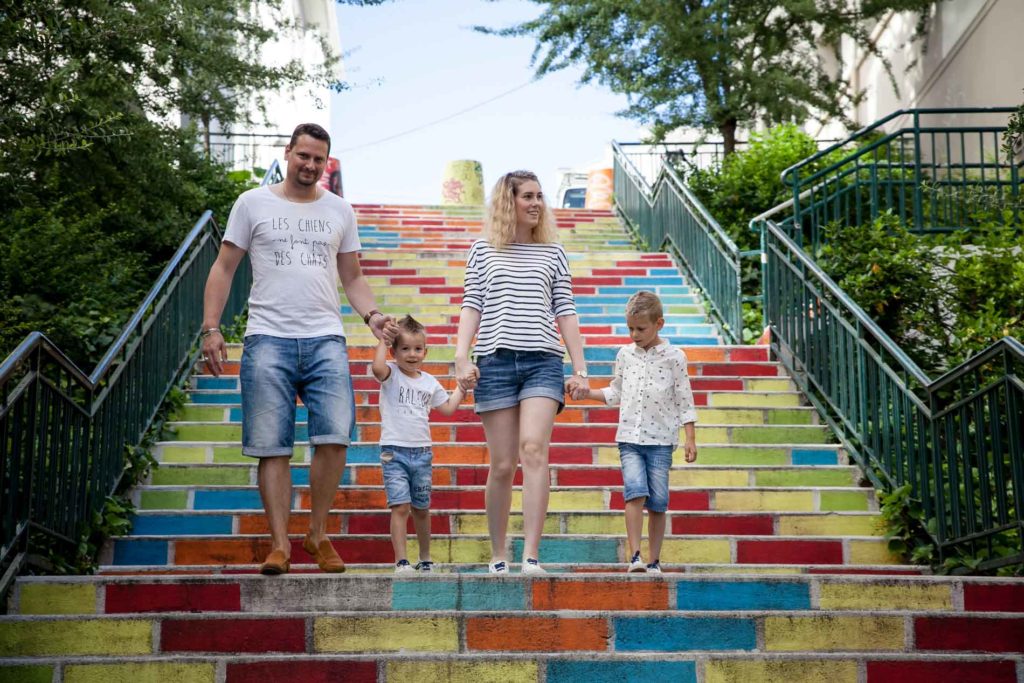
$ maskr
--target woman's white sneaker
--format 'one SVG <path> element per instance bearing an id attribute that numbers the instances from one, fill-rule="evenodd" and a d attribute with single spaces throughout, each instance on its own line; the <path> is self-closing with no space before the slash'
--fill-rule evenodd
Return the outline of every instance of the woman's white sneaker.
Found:
<path id="1" fill-rule="evenodd" d="M 543 574 L 547 573 L 539 564 L 538 560 L 531 558 L 527 558 L 523 564 L 521 570 L 521 574 Z"/>
<path id="2" fill-rule="evenodd" d="M 504 561 L 500 561 L 498 562 L 490 563 L 488 566 L 488 570 L 490 574 L 506 574 L 509 572 L 507 563 Z"/>

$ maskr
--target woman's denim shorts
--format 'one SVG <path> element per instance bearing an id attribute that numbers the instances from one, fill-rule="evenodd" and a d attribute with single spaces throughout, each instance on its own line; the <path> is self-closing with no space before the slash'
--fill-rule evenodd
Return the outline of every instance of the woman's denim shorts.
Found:
<path id="1" fill-rule="evenodd" d="M 559 413 L 564 406 L 564 373 L 562 356 L 550 352 L 498 349 L 493 353 L 477 358 L 476 362 L 480 375 L 474 393 L 475 412 L 480 413 L 517 406 L 523 399 L 534 397 L 547 397 L 559 402 Z"/>
<path id="2" fill-rule="evenodd" d="M 674 447 L 670 445 L 643 445 L 619 442 L 619 447 L 624 485 L 624 497 L 625 501 L 647 497 L 645 507 L 652 512 L 667 512 L 669 501 L 669 471 L 671 467 Z"/>

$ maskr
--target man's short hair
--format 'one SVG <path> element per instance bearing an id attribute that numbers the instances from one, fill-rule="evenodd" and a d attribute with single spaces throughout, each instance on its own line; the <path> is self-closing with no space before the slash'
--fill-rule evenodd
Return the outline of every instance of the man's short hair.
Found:
<path id="1" fill-rule="evenodd" d="M 289 143 L 289 147 L 293 147 L 298 143 L 298 138 L 302 135 L 307 135 L 315 139 L 323 141 L 327 143 L 329 155 L 331 144 L 331 139 L 329 134 L 326 129 L 319 125 L 314 123 L 304 123 L 297 125 L 293 132 Z"/>
<path id="2" fill-rule="evenodd" d="M 425 336 L 426 332 L 425 326 L 408 314 L 396 322 L 399 329 L 399 335 L 396 335 L 392 343 L 392 348 L 397 348 L 400 338 L 402 334 L 414 335 L 421 334 Z"/>
<path id="3" fill-rule="evenodd" d="M 632 295 L 627 302 L 624 313 L 628 316 L 647 316 L 651 322 L 655 322 L 659 319 L 664 317 L 662 304 L 658 296 L 651 291 L 641 290 Z"/>

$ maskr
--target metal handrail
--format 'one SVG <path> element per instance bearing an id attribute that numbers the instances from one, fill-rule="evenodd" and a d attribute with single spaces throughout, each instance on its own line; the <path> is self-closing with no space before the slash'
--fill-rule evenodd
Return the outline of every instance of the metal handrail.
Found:
<path id="1" fill-rule="evenodd" d="M 222 235 L 209 211 L 205 211 L 91 374 L 87 375 L 41 332 L 30 333 L 0 365 L 0 492 L 5 493 L 0 504 L 0 597 L 25 563 L 30 527 L 70 541 L 81 525 L 116 488 L 123 474 L 124 447 L 141 439 L 169 389 L 193 363 L 201 319 L 182 306 L 183 299 L 201 301 L 200 273 L 197 255 L 202 252 L 211 264 Z M 283 175 L 276 160 L 263 177 L 263 186 L 279 181 Z M 233 293 L 227 311 L 241 310 L 245 299 Z M 189 290 L 178 293 L 186 273 L 192 277 Z M 239 272 L 239 280 L 252 279 L 247 263 Z M 153 357 L 148 368 L 135 362 L 139 358 Z"/>
<path id="2" fill-rule="evenodd" d="M 795 172 L 804 167 L 813 164 L 825 156 L 854 142 L 877 130 L 890 121 L 899 117 L 909 115 L 917 116 L 924 115 L 975 114 L 990 114 L 1013 113 L 1017 109 L 1012 107 L 963 107 L 959 108 L 911 108 L 897 110 L 867 126 L 863 127 L 846 138 L 783 170 L 781 174 L 781 180 L 786 184 L 793 185 L 795 181 Z M 788 180 L 789 176 L 794 176 L 794 181 Z"/>
<path id="3" fill-rule="evenodd" d="M 616 208 L 630 227 L 642 235 L 651 246 L 662 250 L 668 246 L 693 283 L 702 290 L 711 308 L 712 319 L 722 334 L 733 343 L 737 343 L 742 333 L 742 294 L 740 286 L 740 261 L 742 254 L 734 242 L 685 184 L 674 169 L 663 161 L 653 186 L 649 185 L 618 143 L 613 141 L 612 146 L 616 169 Z M 635 193 L 640 204 L 630 207 L 629 193 Z M 675 200 L 667 199 L 670 193 Z"/>
<path id="4" fill-rule="evenodd" d="M 826 292 L 832 295 L 849 310 L 859 325 L 875 339 L 886 353 L 897 359 L 906 372 L 916 380 L 920 385 L 925 386 L 931 383 L 931 379 L 899 346 L 895 341 L 890 338 L 858 304 L 825 273 L 809 255 L 774 222 L 766 217 L 751 221 L 752 227 L 755 221 L 764 221 L 767 229 L 779 233 L 775 236 L 788 248 L 799 264 L 813 275 L 825 288 Z M 772 210 L 773 211 L 792 204 L 792 199 Z"/>
<path id="5" fill-rule="evenodd" d="M 1024 367 L 1024 343 L 1007 336 L 936 379 L 930 378 L 814 261 L 774 220 L 761 216 L 765 264 L 765 318 L 772 332 L 772 350 L 874 484 L 896 486 L 908 483 L 922 503 L 930 532 L 941 554 L 948 554 L 961 547 L 991 544 L 997 535 L 1010 531 L 1024 535 L 1024 378 L 1010 367 L 1014 363 Z M 1024 544 L 1015 555 L 983 561 L 982 570 L 1024 561 Z M 992 380 L 986 380 L 978 374 L 993 363 Z M 987 442 L 968 435 L 995 432 Z M 996 486 L 980 475 L 979 470 L 995 476 Z"/>

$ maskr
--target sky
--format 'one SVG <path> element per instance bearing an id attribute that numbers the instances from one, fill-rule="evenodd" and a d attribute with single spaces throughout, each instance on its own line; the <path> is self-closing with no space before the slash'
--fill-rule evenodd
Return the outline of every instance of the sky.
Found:
<path id="1" fill-rule="evenodd" d="M 540 14 L 540 6 L 519 0 L 397 0 L 373 7 L 336 6 L 346 79 L 354 88 L 333 96 L 331 107 L 332 154 L 341 160 L 345 195 L 353 202 L 440 203 L 444 166 L 450 160 L 471 159 L 482 162 L 485 194 L 502 173 L 520 168 L 536 172 L 547 195 L 555 197 L 560 169 L 610 165 L 609 141 L 637 141 L 644 133 L 636 123 L 615 115 L 627 105 L 626 98 L 600 85 L 578 86 L 582 68 L 564 70 L 535 81 L 530 59 L 535 43 L 533 38 L 506 38 L 473 32 L 473 25 L 505 27 Z"/>

